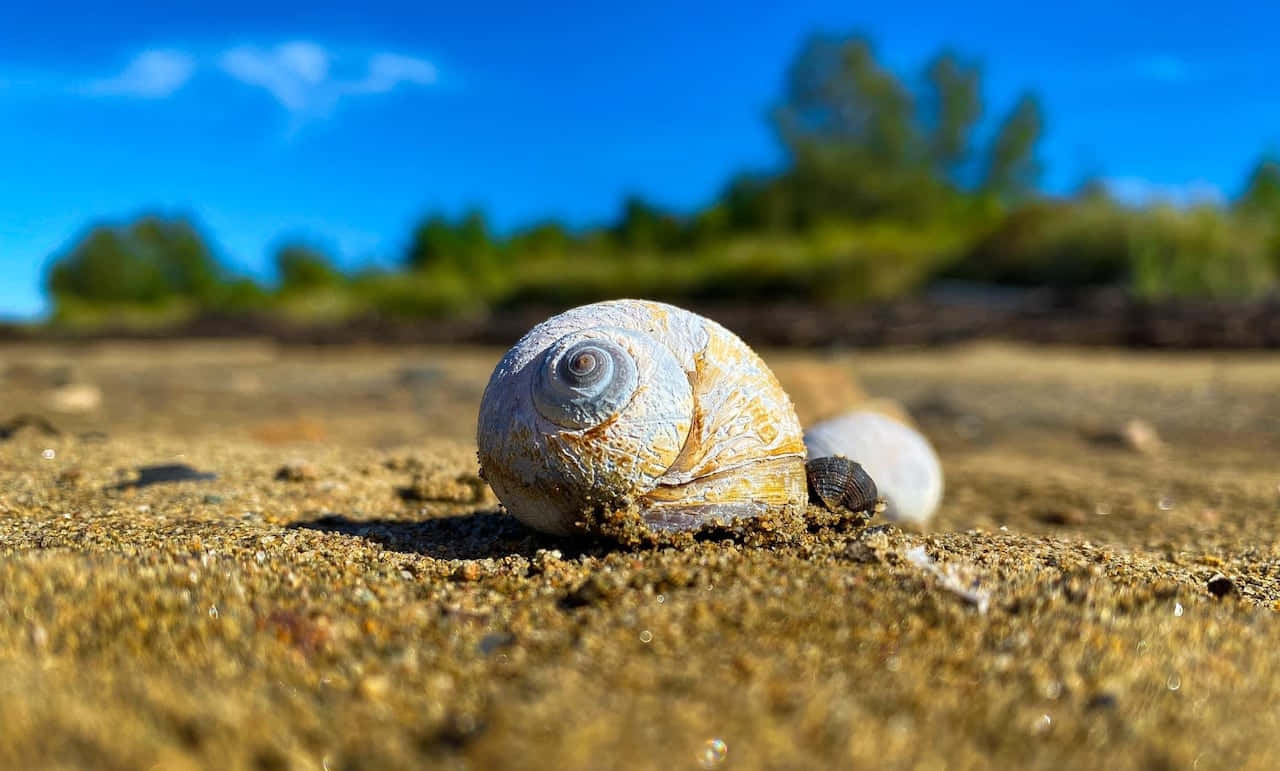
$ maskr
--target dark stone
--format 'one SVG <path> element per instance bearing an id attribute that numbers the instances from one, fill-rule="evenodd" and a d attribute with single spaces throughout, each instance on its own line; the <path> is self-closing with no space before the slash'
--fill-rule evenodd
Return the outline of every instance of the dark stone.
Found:
<path id="1" fill-rule="evenodd" d="M 120 483 L 108 489 L 121 490 L 146 487 L 157 484 L 191 481 L 209 481 L 217 479 L 217 474 L 210 472 L 201 472 L 185 464 L 163 464 L 138 468 L 138 479 Z"/>
<path id="2" fill-rule="evenodd" d="M 1218 598 L 1222 598 L 1237 592 L 1237 588 L 1232 580 L 1220 573 L 1210 578 L 1207 584 L 1208 591 Z"/>
<path id="3" fill-rule="evenodd" d="M 32 428 L 45 435 L 52 436 L 57 436 L 62 433 L 46 419 L 37 415 L 27 414 L 16 415 L 11 419 L 0 424 L 0 440 L 6 440 L 10 438 L 23 428 Z"/>

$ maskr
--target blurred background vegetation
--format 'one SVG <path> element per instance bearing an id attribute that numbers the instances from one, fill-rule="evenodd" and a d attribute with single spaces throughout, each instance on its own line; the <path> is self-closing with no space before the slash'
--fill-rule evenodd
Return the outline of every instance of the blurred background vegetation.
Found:
<path id="1" fill-rule="evenodd" d="M 1123 205 L 1100 183 L 1087 183 L 1072 196 L 1049 197 L 1040 191 L 1039 142 L 1046 120 L 1035 94 L 1026 93 L 987 121 L 979 63 L 947 50 L 937 54 L 911 86 L 883 66 L 868 38 L 856 36 L 811 38 L 793 58 L 780 99 L 769 115 L 787 162 L 774 173 L 740 173 L 706 208 L 690 213 L 668 212 L 638 197 L 625 200 L 615 222 L 578 230 L 548 220 L 499 236 L 479 210 L 455 218 L 429 213 L 411 232 L 399 268 L 341 272 L 330 255 L 311 243 L 287 243 L 276 253 L 277 282 L 268 286 L 228 272 L 194 223 L 162 214 L 92 227 L 53 262 L 47 277 L 56 323 L 71 326 L 165 324 L 204 314 L 259 313 L 308 322 L 331 322 L 364 316 L 434 317 L 481 313 L 532 304 L 560 306 L 623 295 L 682 302 L 799 300 L 816 303 L 852 303 L 906 296 L 941 280 L 1072 289 L 1118 287 L 1138 298 L 1249 298 L 1275 291 L 1280 270 L 1280 158 L 1262 156 L 1233 201 L 1220 203 Z"/>

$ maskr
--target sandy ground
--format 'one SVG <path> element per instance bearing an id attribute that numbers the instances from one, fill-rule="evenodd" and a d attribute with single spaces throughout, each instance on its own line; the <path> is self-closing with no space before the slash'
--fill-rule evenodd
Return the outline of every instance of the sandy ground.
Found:
<path id="1" fill-rule="evenodd" d="M 95 344 L 87 347 L 0 347 L 0 768 L 838 768 L 1280 768 L 1280 524 L 1280 356 L 1156 355 L 993 346 L 867 354 L 766 353 L 809 421 L 858 394 L 897 399 L 937 444 L 949 477 L 944 507 L 927 533 L 886 526 L 710 538 L 683 549 L 628 549 L 600 541 L 539 537 L 505 515 L 473 476 L 476 404 L 499 350 L 280 348 L 265 344 Z M 1131 419 L 1160 437 L 1125 435 Z"/>

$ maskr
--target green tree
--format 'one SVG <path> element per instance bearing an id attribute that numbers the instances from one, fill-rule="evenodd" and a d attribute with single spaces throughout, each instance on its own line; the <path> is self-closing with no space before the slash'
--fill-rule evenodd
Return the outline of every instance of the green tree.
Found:
<path id="1" fill-rule="evenodd" d="M 679 219 L 640 197 L 635 195 L 626 197 L 623 206 L 623 212 L 614 230 L 616 238 L 626 248 L 637 251 L 675 249 L 685 245 L 686 241 L 684 229 Z"/>
<path id="2" fill-rule="evenodd" d="M 318 249 L 302 244 L 295 243 L 282 246 L 276 253 L 276 265 L 282 291 L 301 291 L 339 286 L 343 281 L 343 276 L 334 266 L 330 258 Z"/>
<path id="3" fill-rule="evenodd" d="M 982 185 L 984 191 L 1009 201 L 1019 200 L 1034 191 L 1043 170 L 1037 155 L 1037 146 L 1043 131 L 1042 111 L 1038 99 L 1032 94 L 1028 93 L 1021 96 L 997 129 L 988 153 Z"/>
<path id="4" fill-rule="evenodd" d="M 216 301 L 224 283 L 223 271 L 195 227 L 185 220 L 148 216 L 125 226 L 104 225 L 93 228 L 65 254 L 55 258 L 49 277 L 49 290 L 56 300 L 75 300 L 98 305 L 128 304 L 157 305 L 173 299 L 182 299 L 208 306 Z"/>
<path id="5" fill-rule="evenodd" d="M 497 249 L 490 235 L 486 217 L 478 210 L 470 210 L 455 222 L 440 214 L 432 214 L 415 228 L 406 257 L 407 264 L 413 269 L 418 270 L 444 265 L 460 268 L 474 268 L 488 262 Z"/>
<path id="6" fill-rule="evenodd" d="M 774 230 L 792 226 L 794 211 L 790 193 L 785 188 L 787 179 L 754 174 L 740 174 L 731 180 L 719 198 L 724 209 L 728 230 L 735 232 L 743 232 L 761 230 Z"/>
<path id="7" fill-rule="evenodd" d="M 789 68 L 783 100 L 773 113 L 775 129 L 791 160 L 791 169 L 767 193 L 781 199 L 793 227 L 806 228 L 825 219 L 843 218 L 915 220 L 934 211 L 945 186 L 932 161 L 928 132 L 920 125 L 913 96 L 894 74 L 881 66 L 869 41 L 862 36 L 838 38 L 816 37 L 807 42 Z M 962 95 L 948 91 L 945 102 L 948 139 L 942 144 L 962 142 L 966 118 Z M 957 66 L 957 83 L 970 76 Z"/>
<path id="8" fill-rule="evenodd" d="M 929 156 L 937 175 L 957 181 L 971 155 L 973 132 L 983 112 L 981 93 L 981 71 L 977 64 L 965 61 L 951 51 L 944 51 L 932 59 L 926 68 L 924 92 L 921 99 L 922 121 L 929 131 L 928 140 Z"/>
<path id="9" fill-rule="evenodd" d="M 870 41 L 864 37 L 835 38 L 820 36 L 808 40 L 789 69 L 784 101 L 775 112 L 775 123 L 783 143 L 798 163 L 816 153 L 834 153 L 870 167 L 900 168 L 911 162 L 916 140 L 911 96 L 895 76 L 880 66 Z"/>
<path id="10" fill-rule="evenodd" d="M 1234 203 L 1236 210 L 1244 214 L 1280 217 L 1280 158 L 1268 155 L 1259 160 L 1251 173 L 1241 194 Z"/>
<path id="11" fill-rule="evenodd" d="M 573 243 L 573 238 L 565 227 L 561 223 L 554 221 L 543 221 L 521 230 L 512 237 L 507 245 L 507 251 L 518 257 L 530 256 L 537 257 L 546 257 L 562 255 L 569 250 Z"/>

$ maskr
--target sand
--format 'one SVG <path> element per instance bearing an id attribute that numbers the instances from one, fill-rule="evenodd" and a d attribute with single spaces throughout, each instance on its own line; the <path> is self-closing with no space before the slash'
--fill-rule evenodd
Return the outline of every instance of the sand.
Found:
<path id="1" fill-rule="evenodd" d="M 474 474 L 474 410 L 498 349 L 281 348 L 265 342 L 0 347 L 0 470 L 0 768 L 971 768 L 1280 768 L 1280 546 L 1280 395 L 1280 357 L 1254 354 L 1176 356 L 983 345 L 932 351 L 816 354 L 764 351 L 786 381 L 857 372 L 841 389 L 897 400 L 936 443 L 949 477 L 942 511 L 925 533 L 884 524 L 707 537 L 683 548 L 626 547 L 605 541 L 540 537 L 504 514 Z M 795 387 L 800 401 L 827 395 L 808 381 Z M 1159 441 L 1133 440 L 1132 420 Z M 801 414 L 820 414 L 831 406 L 801 403 Z"/>

